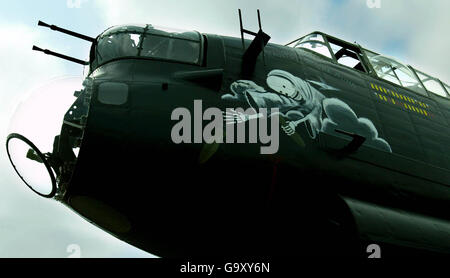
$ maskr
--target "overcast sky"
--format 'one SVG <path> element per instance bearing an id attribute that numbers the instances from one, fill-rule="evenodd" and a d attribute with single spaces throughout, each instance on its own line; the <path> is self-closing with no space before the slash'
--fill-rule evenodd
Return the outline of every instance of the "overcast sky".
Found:
<path id="1" fill-rule="evenodd" d="M 243 10 L 244 26 L 248 29 L 257 30 L 256 8 L 260 8 L 265 32 L 272 36 L 271 42 L 284 44 L 315 30 L 319 30 L 352 42 L 356 41 L 367 48 L 399 59 L 406 64 L 410 64 L 449 83 L 450 79 L 450 60 L 447 56 L 450 47 L 449 26 L 450 0 L 380 0 L 381 8 L 369 8 L 366 0 L 219 0 L 165 0 L 161 1 L 127 0 L 42 0 L 38 1 L 24 0 L 11 1 L 0 0 L 0 144 L 4 146 L 12 117 L 20 102 L 29 99 L 30 95 L 49 92 L 48 88 L 57 81 L 64 84 L 60 97 L 70 97 L 77 82 L 81 81 L 83 70 L 81 66 L 31 51 L 32 44 L 84 59 L 88 57 L 89 44 L 36 26 L 37 21 L 41 20 L 95 37 L 103 30 L 113 25 L 131 23 L 143 23 L 225 35 L 239 36 L 238 7 Z M 66 257 L 70 255 L 67 251 L 68 246 L 75 244 L 81 248 L 81 257 L 151 257 L 151 255 L 122 242 L 88 223 L 59 203 L 40 198 L 25 187 L 9 164 L 4 147 L 0 148 L 0 257 Z M 55 98 L 46 109 L 53 112 L 60 103 Z M 31 118 L 40 118 L 33 115 L 25 115 Z M 44 123 L 35 120 L 38 126 Z"/>

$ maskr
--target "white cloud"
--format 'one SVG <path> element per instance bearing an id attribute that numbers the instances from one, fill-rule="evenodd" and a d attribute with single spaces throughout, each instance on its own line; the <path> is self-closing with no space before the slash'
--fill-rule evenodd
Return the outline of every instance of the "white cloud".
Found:
<path id="1" fill-rule="evenodd" d="M 57 61 L 52 61 L 42 55 L 35 55 L 31 49 L 34 42 L 39 38 L 39 34 L 25 25 L 0 25 L 0 36 L 3 40 L 0 44 L 0 70 L 1 74 L 0 83 L 0 87 L 1 91 L 0 96 L 1 100 L 0 105 L 3 116 L 0 121 L 2 129 L 1 131 L 2 135 L 6 132 L 7 121 L 21 98 L 23 98 L 25 93 L 41 82 L 50 78 L 64 73 L 64 67 Z"/>

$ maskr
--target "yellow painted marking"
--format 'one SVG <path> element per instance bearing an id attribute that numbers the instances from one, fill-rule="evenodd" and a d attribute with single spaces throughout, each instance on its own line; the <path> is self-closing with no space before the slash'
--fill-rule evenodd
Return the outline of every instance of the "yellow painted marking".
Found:
<path id="1" fill-rule="evenodd" d="M 394 91 L 387 89 L 372 83 L 370 83 L 372 89 L 376 89 L 378 91 L 383 92 L 388 95 L 392 95 L 392 96 L 402 100 L 407 101 L 416 105 L 418 105 L 424 108 L 429 108 L 429 105 L 420 101 L 398 93 Z M 417 107 L 409 105 L 409 104 L 400 102 L 399 104 L 403 104 L 405 108 L 415 112 L 423 115 L 428 116 L 428 115 L 427 111 Z M 388 98 L 385 96 L 378 93 L 375 93 L 380 99 L 386 101 L 384 102 L 389 102 L 389 100 L 395 105 L 397 104 L 394 98 Z"/>

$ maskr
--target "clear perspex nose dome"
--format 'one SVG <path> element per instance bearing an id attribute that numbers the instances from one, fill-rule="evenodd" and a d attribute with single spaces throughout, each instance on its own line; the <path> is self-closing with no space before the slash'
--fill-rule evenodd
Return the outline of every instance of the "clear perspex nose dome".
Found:
<path id="1" fill-rule="evenodd" d="M 82 88 L 82 77 L 65 77 L 52 80 L 44 85 L 31 90 L 19 103 L 11 118 L 10 124 L 8 130 L 7 151 L 10 161 L 19 176 L 25 183 L 31 189 L 42 196 L 51 197 L 54 193 L 56 183 L 55 172 L 50 166 L 46 159 L 46 153 L 51 153 L 53 149 L 54 137 L 60 134 L 64 116 L 75 100 L 74 92 Z"/>

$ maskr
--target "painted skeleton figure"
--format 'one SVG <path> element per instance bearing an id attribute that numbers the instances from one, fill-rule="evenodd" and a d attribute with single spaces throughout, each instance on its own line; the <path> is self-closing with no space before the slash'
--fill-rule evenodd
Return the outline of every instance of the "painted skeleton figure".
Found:
<path id="1" fill-rule="evenodd" d="M 297 126 L 302 123 L 309 124 L 311 128 L 310 133 L 311 138 L 315 139 L 319 130 L 320 132 L 322 125 L 322 112 L 323 114 L 322 102 L 326 97 L 313 87 L 307 82 L 285 71 L 279 70 L 273 70 L 268 74 L 267 81 L 268 86 L 277 93 L 268 92 L 267 90 L 253 82 L 248 80 L 240 80 L 232 83 L 231 90 L 235 95 L 224 95 L 224 99 L 244 101 L 256 110 L 259 108 L 278 108 L 280 113 L 288 120 L 282 128 L 288 135 L 293 135 Z M 260 114 L 250 115 L 234 111 L 226 115 L 228 122 L 241 122 L 263 116 Z"/>
<path id="2" fill-rule="evenodd" d="M 294 135 L 298 126 L 302 123 L 306 124 L 306 129 L 313 140 L 321 131 L 327 133 L 340 137 L 344 136 L 335 131 L 338 129 L 358 134 L 366 138 L 365 145 L 385 151 L 392 152 L 390 145 L 383 139 L 378 137 L 378 132 L 375 126 L 370 119 L 364 118 L 359 118 L 349 105 L 342 101 L 336 98 L 327 98 L 309 83 L 314 83 L 329 90 L 337 90 L 323 83 L 314 81 L 309 82 L 295 76 L 288 72 L 281 70 L 272 70 L 268 75 L 266 80 L 267 84 L 274 92 L 269 92 L 264 88 L 249 80 L 240 80 L 232 83 L 231 86 L 232 95 L 228 94 L 221 97 L 225 100 L 244 102 L 257 111 L 261 108 L 265 108 L 269 110 L 272 108 L 278 108 L 279 112 L 287 121 L 282 127 L 283 131 L 290 136 Z M 246 121 L 265 116 L 261 114 L 247 114 L 233 110 L 225 112 L 225 119 L 227 124 L 234 123 L 241 123 Z M 272 115 L 268 112 L 269 117 Z"/>

